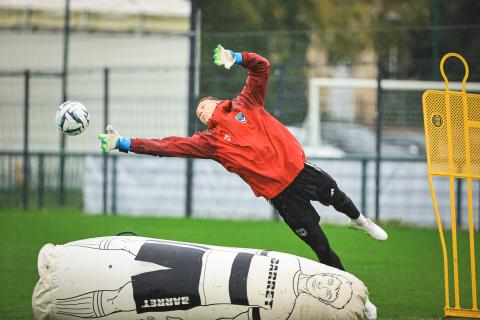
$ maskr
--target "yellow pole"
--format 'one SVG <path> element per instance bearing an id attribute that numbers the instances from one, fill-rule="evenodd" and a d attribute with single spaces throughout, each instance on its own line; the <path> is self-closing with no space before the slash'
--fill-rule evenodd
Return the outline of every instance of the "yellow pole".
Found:
<path id="1" fill-rule="evenodd" d="M 475 248 L 475 233 L 473 217 L 472 172 L 472 157 L 476 156 L 478 151 L 476 146 L 470 146 L 473 128 L 480 128 L 480 121 L 469 120 L 470 112 L 476 109 L 469 110 L 470 107 L 478 108 L 478 95 L 472 95 L 473 106 L 469 104 L 470 100 L 466 93 L 466 83 L 469 73 L 468 64 L 463 57 L 455 53 L 449 53 L 442 58 L 440 65 L 440 70 L 445 83 L 444 101 L 429 100 L 433 94 L 440 93 L 426 91 L 422 98 L 423 103 L 427 154 L 428 175 L 432 198 L 443 252 L 445 291 L 445 317 L 455 317 L 480 318 L 480 309 L 478 311 Z M 457 226 L 456 221 L 457 216 L 456 209 L 456 204 L 454 177 L 467 179 L 468 215 L 471 277 L 472 309 L 462 309 L 460 305 Z M 446 243 L 432 177 L 433 175 L 449 176 L 452 245 L 453 277 L 455 306 L 450 308 L 449 275 L 448 256 Z M 431 148 L 431 143 L 430 139 L 432 135 L 438 139 L 438 134 L 445 134 L 445 131 L 439 131 L 431 132 L 430 125 L 438 126 L 435 122 L 429 123 L 429 112 L 437 109 L 434 108 L 445 108 L 445 122 L 446 136 L 447 158 L 439 158 Z M 444 71 L 444 63 L 450 57 L 456 57 L 463 63 L 466 71 L 462 83 L 462 92 L 450 92 L 449 83 Z M 443 166 L 432 171 L 432 161 L 445 165 L 444 159 L 448 161 L 448 169 L 446 173 Z M 462 109 L 457 108 L 457 103 L 460 96 L 462 100 Z M 463 140 L 459 130 L 463 124 Z M 454 140 L 453 132 L 459 140 Z M 460 113 L 463 112 L 463 120 Z M 454 107 L 450 103 L 455 103 Z"/>
<path id="2" fill-rule="evenodd" d="M 451 219 L 452 231 L 451 229 L 452 237 L 452 248 L 453 264 L 454 288 L 455 308 L 460 308 L 459 286 L 458 269 L 458 259 L 457 244 L 456 221 L 455 197 L 454 178 L 452 175 L 449 180 L 450 180 L 450 195 L 451 215 Z"/>
<path id="3" fill-rule="evenodd" d="M 431 174 L 428 175 L 432 199 L 433 202 L 437 225 L 438 227 L 441 244 L 442 249 L 443 253 L 444 275 L 445 297 L 445 307 L 450 309 L 449 292 L 449 277 L 447 249 L 441 219 L 438 207 L 438 203 L 436 197 L 436 195 Z"/>
<path id="4" fill-rule="evenodd" d="M 436 194 L 431 173 L 431 166 L 430 161 L 427 161 L 428 175 L 429 183 L 434 210 L 439 233 L 440 240 L 443 254 L 444 283 L 445 295 L 445 308 L 450 308 L 449 287 L 449 272 L 448 261 L 447 248 L 440 215 L 439 210 Z M 427 155 L 431 154 L 430 153 L 430 134 L 428 134 L 428 129 L 427 118 L 425 115 L 424 120 L 424 125 L 426 132 L 425 136 L 426 142 Z M 426 108 L 427 104 L 424 95 L 422 98 L 423 102 L 424 114 L 428 114 L 428 110 Z"/>
<path id="5" fill-rule="evenodd" d="M 465 92 L 465 84 L 468 77 L 468 66 L 463 58 L 459 55 L 455 53 L 449 53 L 442 58 L 440 65 L 440 71 L 446 85 L 445 100 L 447 132 L 448 152 L 449 171 L 450 177 L 449 181 L 450 191 L 450 196 L 452 235 L 452 252 L 453 264 L 454 288 L 455 308 L 460 309 L 459 282 L 458 275 L 458 261 L 456 220 L 455 197 L 454 179 L 455 171 L 453 156 L 452 118 L 451 115 L 450 92 L 448 79 L 444 71 L 444 62 L 450 57 L 455 57 L 461 60 L 464 64 L 466 68 L 466 73 L 462 82 L 462 91 Z"/>
<path id="6" fill-rule="evenodd" d="M 454 284 L 454 288 L 455 308 L 460 308 L 459 286 L 458 275 L 458 257 L 457 248 L 456 219 L 455 196 L 454 178 L 452 174 L 454 174 L 453 151 L 453 144 L 451 124 L 451 120 L 450 97 L 448 87 L 448 79 L 446 82 L 447 90 L 445 95 L 446 103 L 446 114 L 447 132 L 448 152 L 449 172 L 450 176 L 449 179 L 450 195 L 451 217 L 451 221 L 452 247 L 453 269 Z"/>
<path id="7" fill-rule="evenodd" d="M 469 226 L 469 233 L 470 249 L 471 275 L 472 289 L 471 287 L 472 293 L 472 310 L 478 310 L 477 304 L 476 281 L 476 273 L 475 254 L 474 233 L 473 216 L 472 193 L 472 182 L 471 178 L 467 178 L 468 200 L 468 204 Z"/>
<path id="8" fill-rule="evenodd" d="M 471 174 L 472 176 L 471 164 L 470 131 L 471 126 L 468 118 L 468 114 L 466 90 L 466 81 L 468 77 L 469 70 L 466 62 L 462 57 L 458 57 L 464 64 L 466 72 L 462 82 L 462 98 L 463 116 L 464 130 L 465 150 L 465 154 L 467 182 L 468 215 L 469 227 L 470 260 L 471 274 L 472 307 L 473 310 L 477 310 L 476 278 L 475 252 L 473 216 L 472 183 Z"/>

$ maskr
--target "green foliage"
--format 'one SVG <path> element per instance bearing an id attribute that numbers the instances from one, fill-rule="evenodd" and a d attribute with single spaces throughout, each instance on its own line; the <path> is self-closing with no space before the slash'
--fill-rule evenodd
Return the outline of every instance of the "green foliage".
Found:
<path id="1" fill-rule="evenodd" d="M 214 66 L 211 59 L 213 49 L 219 43 L 230 50 L 256 52 L 268 58 L 272 64 L 269 86 L 269 92 L 266 102 L 267 109 L 285 124 L 303 123 L 306 113 L 307 105 L 307 82 L 310 75 L 310 66 L 307 56 L 317 57 L 322 51 L 330 63 L 347 63 L 359 59 L 363 51 L 369 47 L 371 40 L 370 35 L 361 28 L 369 24 L 373 1 L 358 1 L 312 0 L 290 1 L 261 0 L 227 1 L 213 0 L 215 1 L 199 1 L 202 14 L 201 25 L 201 77 L 200 97 L 212 95 L 221 98 L 231 99 L 242 90 L 246 77 L 246 72 L 235 67 L 229 71 Z M 317 63 L 316 57 L 312 62 Z"/>
<path id="2" fill-rule="evenodd" d="M 0 311 L 3 319 L 32 319 L 31 294 L 38 277 L 36 264 L 38 251 L 46 243 L 60 244 L 84 238 L 114 235 L 122 231 L 132 231 L 142 236 L 215 245 L 273 250 L 290 253 L 315 260 L 315 256 L 311 249 L 297 238 L 282 221 L 229 221 L 194 219 L 168 219 L 164 218 L 86 215 L 77 210 L 62 209 L 26 212 L 11 209 L 0 211 L 0 232 L 3 246 L 0 255 Z M 437 230 L 399 226 L 385 226 L 390 236 L 387 242 L 373 241 L 361 232 L 354 231 L 343 226 L 323 225 L 332 246 L 341 258 L 347 270 L 361 279 L 368 286 L 371 298 L 378 308 L 380 318 L 392 318 L 396 319 L 441 318 L 443 310 L 443 274 L 441 253 Z M 468 297 L 469 293 L 468 234 L 464 231 L 459 231 L 459 270 L 462 293 L 462 306 L 469 307 Z M 480 253 L 477 245 L 477 258 Z M 477 232 L 476 241 L 480 240 Z"/>
<path id="3" fill-rule="evenodd" d="M 397 78 L 439 79 L 438 67 L 440 58 L 448 52 L 458 52 L 474 63 L 479 61 L 480 42 L 476 40 L 480 7 L 480 2 L 475 0 L 448 2 L 437 0 L 363 0 L 356 1 L 339 0 L 303 0 L 299 1 L 287 0 L 280 1 L 268 0 L 224 1 L 200 1 L 203 14 L 202 25 L 203 32 L 202 45 L 202 53 L 209 53 L 217 41 L 223 41 L 226 47 L 242 50 L 256 51 L 266 56 L 275 64 L 304 64 L 307 51 L 312 51 L 314 56 L 321 51 L 329 63 L 352 63 L 364 58 L 363 54 L 373 50 L 378 60 L 383 62 L 385 76 Z M 462 65 L 453 63 L 449 68 L 452 78 L 461 78 L 463 71 Z M 290 71 L 286 67 L 285 77 L 300 76 L 294 72 L 290 75 Z M 480 73 L 471 73 L 471 79 L 480 79 Z M 210 72 L 207 77 L 214 75 Z"/>
<path id="4" fill-rule="evenodd" d="M 272 64 L 268 95 L 266 102 L 267 109 L 286 124 L 300 123 L 305 119 L 307 104 L 307 82 L 312 73 L 310 62 L 315 63 L 344 64 L 351 65 L 365 58 L 365 52 L 374 52 L 383 65 L 384 77 L 393 78 L 431 78 L 438 75 L 438 60 L 448 39 L 455 39 L 450 31 L 440 36 L 441 31 L 431 28 L 432 23 L 445 23 L 439 16 L 450 15 L 446 12 L 455 12 L 461 18 L 468 5 L 445 6 L 434 0 L 426 1 L 409 0 L 375 1 L 371 0 L 351 1 L 320 0 L 284 1 L 263 0 L 227 1 L 200 1 L 202 13 L 201 64 L 200 97 L 209 95 L 231 99 L 239 93 L 245 83 L 246 72 L 237 67 L 230 71 L 215 67 L 211 60 L 213 48 L 219 43 L 231 50 L 256 52 L 268 58 Z M 461 73 L 461 66 L 454 65 L 454 75 Z M 467 45 L 476 49 L 476 44 L 472 41 Z M 370 66 L 375 69 L 374 57 Z M 437 12 L 433 20 L 433 7 Z M 457 30 L 462 34 L 465 30 Z"/>
<path id="5" fill-rule="evenodd" d="M 312 25 L 315 30 L 315 34 L 318 39 L 320 49 L 325 51 L 328 62 L 333 64 L 340 63 L 349 63 L 361 59 L 361 54 L 371 43 L 370 34 L 363 29 L 369 25 L 372 9 L 372 1 L 369 0 L 357 1 L 316 0 L 316 6 L 311 9 L 318 12 L 318 19 L 312 20 Z"/>
<path id="6" fill-rule="evenodd" d="M 306 108 L 306 82 L 307 76 L 305 72 L 306 60 L 306 51 L 310 43 L 310 37 L 308 33 L 302 32 L 295 34 L 295 30 L 304 30 L 309 29 L 310 9 L 314 4 L 313 0 L 290 1 L 275 1 L 271 0 L 257 1 L 253 0 L 237 1 L 220 1 L 200 1 L 202 13 L 201 66 L 201 80 L 200 97 L 211 95 L 221 98 L 231 99 L 240 92 L 244 85 L 247 76 L 245 71 L 240 71 L 235 67 L 228 71 L 215 67 L 211 60 L 215 46 L 220 43 L 226 48 L 237 51 L 246 51 L 259 53 L 269 59 L 272 64 L 272 68 L 269 83 L 269 94 L 266 101 L 267 108 L 284 122 L 289 123 L 302 121 Z"/>
<path id="7" fill-rule="evenodd" d="M 375 52 L 379 59 L 383 63 L 386 77 L 403 78 L 430 79 L 442 80 L 438 69 L 440 60 L 447 52 L 458 52 L 472 62 L 479 61 L 480 44 L 475 39 L 478 29 L 478 12 L 480 12 L 480 2 L 473 0 L 450 2 L 438 0 L 383 0 L 378 2 L 375 17 L 370 23 L 376 31 L 372 34 Z M 457 81 L 462 78 L 464 71 L 461 63 L 455 62 L 447 65 L 450 76 Z M 480 74 L 473 73 L 471 79 L 480 79 Z"/>

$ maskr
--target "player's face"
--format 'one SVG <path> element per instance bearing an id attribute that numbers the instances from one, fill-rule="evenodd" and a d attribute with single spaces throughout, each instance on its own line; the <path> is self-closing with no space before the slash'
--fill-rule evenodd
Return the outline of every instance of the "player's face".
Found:
<path id="1" fill-rule="evenodd" d="M 214 111 L 219 101 L 217 100 L 209 99 L 205 99 L 207 100 L 202 100 L 198 105 L 197 107 L 196 114 L 198 118 L 203 124 L 208 125 L 208 123 L 213 114 Z"/>
<path id="2" fill-rule="evenodd" d="M 329 275 L 314 275 L 307 280 L 307 288 L 310 294 L 315 297 L 322 300 L 332 302 L 337 298 L 337 291 L 341 284 L 340 280 L 336 278 Z"/>

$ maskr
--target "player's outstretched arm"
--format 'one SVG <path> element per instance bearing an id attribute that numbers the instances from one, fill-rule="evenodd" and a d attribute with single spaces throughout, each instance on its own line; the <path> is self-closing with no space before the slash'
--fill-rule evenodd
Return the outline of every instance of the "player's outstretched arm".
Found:
<path id="1" fill-rule="evenodd" d="M 97 136 L 100 141 L 100 146 L 103 152 L 103 153 L 107 153 L 113 150 L 118 149 L 119 151 L 126 152 L 130 151 L 131 145 L 131 139 L 123 137 L 114 129 L 112 125 L 108 125 L 106 129 L 107 133 L 101 133 Z"/>
<path id="2" fill-rule="evenodd" d="M 216 66 L 223 66 L 227 69 L 230 69 L 233 64 L 238 64 L 248 69 L 248 78 L 242 91 L 238 98 L 244 100 L 249 106 L 258 106 L 263 107 L 265 98 L 267 93 L 268 80 L 270 68 L 270 64 L 267 59 L 258 54 L 245 51 L 241 53 L 225 49 L 221 45 L 217 45 L 214 51 L 213 59 Z"/>
<path id="3" fill-rule="evenodd" d="M 199 132 L 190 137 L 182 137 L 172 136 L 161 139 L 149 139 L 135 138 L 131 139 L 131 144 L 130 151 L 141 154 L 146 154 L 155 156 L 168 157 L 196 158 L 209 159 L 215 159 L 216 149 L 215 135 L 207 130 L 202 132 Z"/>
<path id="4" fill-rule="evenodd" d="M 117 149 L 122 152 L 132 152 L 140 154 L 145 154 L 157 156 L 168 157 L 199 158 L 210 159 L 215 158 L 215 136 L 209 132 L 199 132 L 190 137 L 179 137 L 173 136 L 160 139 L 127 138 L 122 136 L 109 124 L 106 129 L 107 133 L 100 133 L 98 137 L 102 151 L 106 153 Z"/>

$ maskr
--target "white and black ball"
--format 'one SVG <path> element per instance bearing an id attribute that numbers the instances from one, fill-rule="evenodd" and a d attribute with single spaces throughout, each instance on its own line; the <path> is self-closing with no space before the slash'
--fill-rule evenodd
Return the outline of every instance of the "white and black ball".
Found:
<path id="1" fill-rule="evenodd" d="M 88 110 L 83 104 L 77 101 L 66 101 L 59 106 L 56 112 L 55 118 L 59 129 L 64 133 L 68 135 L 77 135 L 81 133 L 88 127 L 90 118 Z"/>

